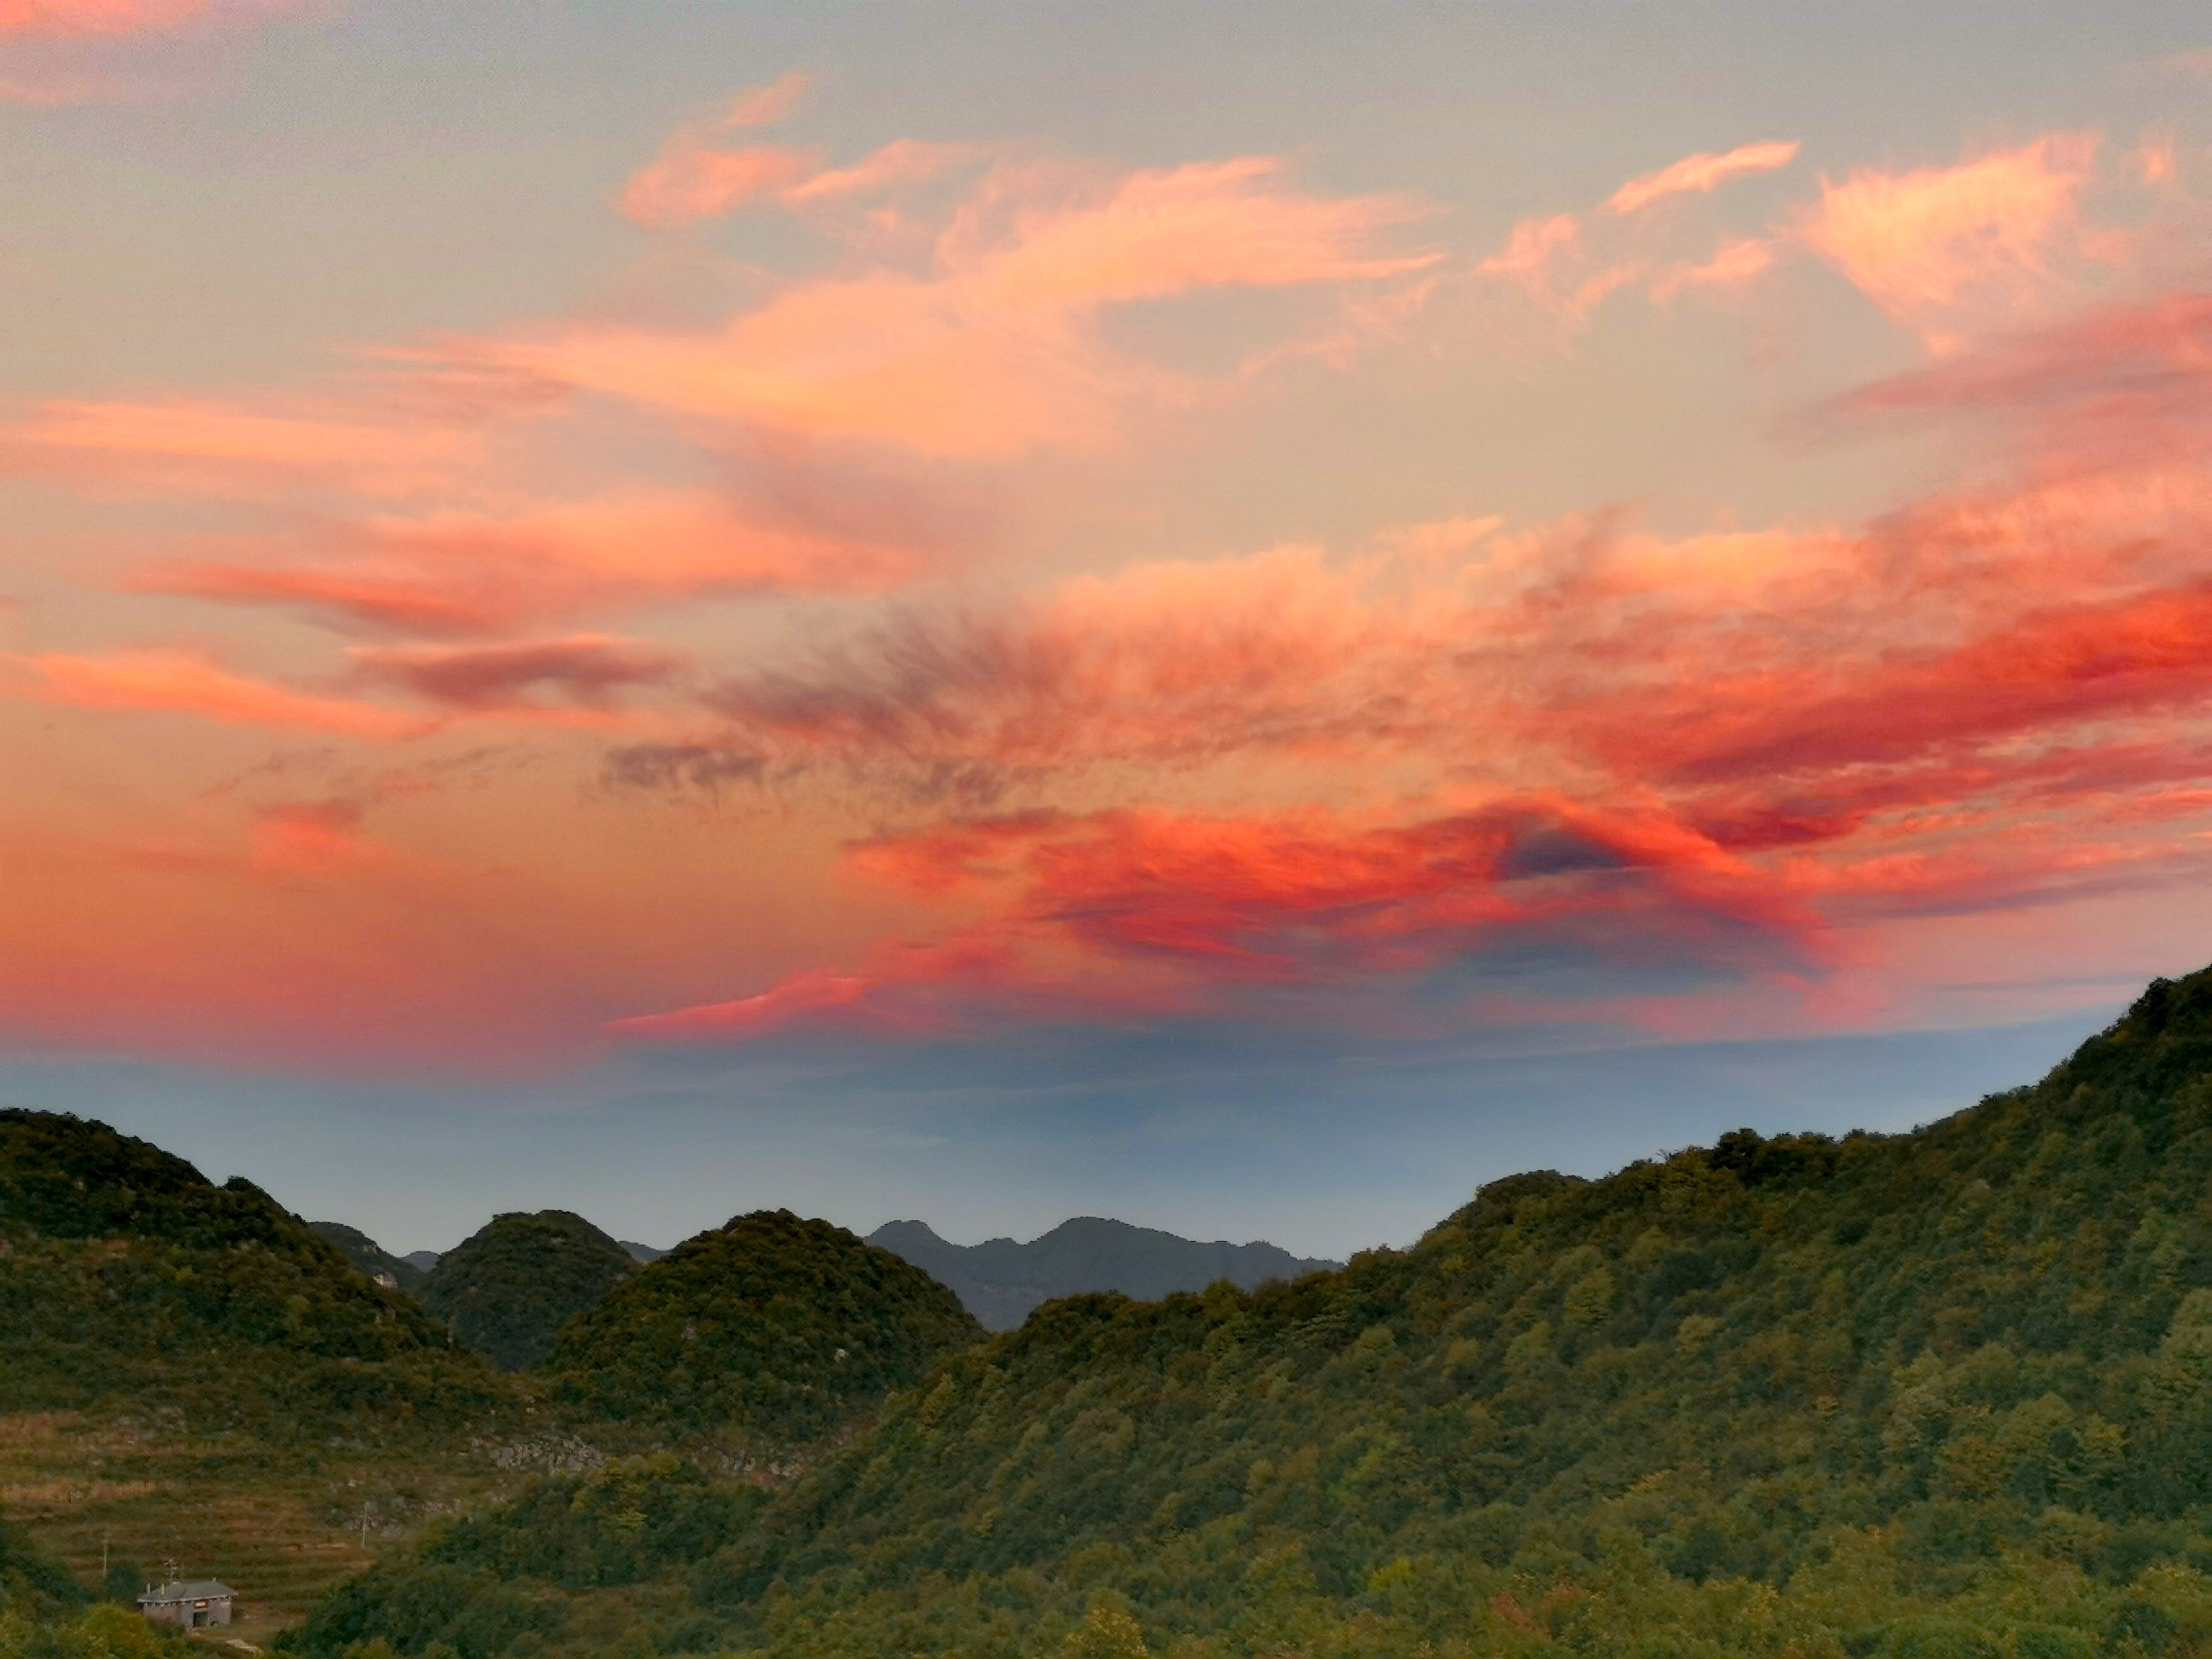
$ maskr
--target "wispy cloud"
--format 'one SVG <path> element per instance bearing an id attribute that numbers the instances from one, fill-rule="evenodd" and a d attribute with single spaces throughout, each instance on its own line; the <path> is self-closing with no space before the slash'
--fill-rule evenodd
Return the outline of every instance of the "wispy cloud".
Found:
<path id="1" fill-rule="evenodd" d="M 1607 210 L 1616 215 L 1632 214 L 1667 197 L 1688 193 L 1709 193 L 1722 184 L 1737 177 L 1775 171 L 1791 164 L 1802 148 L 1796 141 L 1747 143 L 1722 154 L 1698 153 L 1623 184 L 1606 203 Z"/>
<path id="2" fill-rule="evenodd" d="M 2057 134 L 1954 167 L 1894 173 L 1857 168 L 1840 183 L 1823 180 L 1820 204 L 1798 217 L 1797 234 L 1885 311 L 1939 349 L 1956 347 L 1966 329 L 2002 325 L 2029 314 L 2057 276 L 2053 263 L 2066 253 L 2099 143 L 2094 134 Z"/>

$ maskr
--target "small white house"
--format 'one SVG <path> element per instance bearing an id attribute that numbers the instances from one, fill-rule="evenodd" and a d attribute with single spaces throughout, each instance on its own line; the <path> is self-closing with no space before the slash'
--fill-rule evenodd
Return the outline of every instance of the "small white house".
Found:
<path id="1" fill-rule="evenodd" d="M 233 1618 L 234 1590 L 216 1580 L 175 1581 L 158 1587 L 150 1586 L 137 1599 L 143 1614 L 150 1620 L 172 1623 L 187 1630 L 230 1625 Z"/>

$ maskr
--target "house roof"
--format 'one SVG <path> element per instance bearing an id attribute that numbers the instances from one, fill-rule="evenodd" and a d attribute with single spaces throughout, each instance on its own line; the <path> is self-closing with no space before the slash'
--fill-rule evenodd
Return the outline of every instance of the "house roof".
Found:
<path id="1" fill-rule="evenodd" d="M 235 1595 L 231 1588 L 216 1580 L 177 1581 L 155 1588 L 151 1588 L 137 1599 L 141 1605 L 228 1597 Z"/>

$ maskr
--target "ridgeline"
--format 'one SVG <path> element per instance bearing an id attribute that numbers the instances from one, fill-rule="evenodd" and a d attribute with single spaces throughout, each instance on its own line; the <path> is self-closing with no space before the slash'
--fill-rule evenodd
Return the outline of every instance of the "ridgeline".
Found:
<path id="1" fill-rule="evenodd" d="M 868 1236 L 868 1242 L 920 1267 L 952 1290 L 988 1330 L 1012 1329 L 1047 1300 L 1091 1291 L 1117 1291 L 1141 1300 L 1160 1298 L 1181 1291 L 1197 1291 L 1223 1279 L 1243 1289 L 1341 1267 L 1338 1261 L 1297 1258 L 1272 1243 L 1202 1243 L 1108 1218 L 1079 1216 L 1026 1243 L 998 1237 L 971 1247 L 951 1244 L 920 1220 L 891 1221 Z"/>

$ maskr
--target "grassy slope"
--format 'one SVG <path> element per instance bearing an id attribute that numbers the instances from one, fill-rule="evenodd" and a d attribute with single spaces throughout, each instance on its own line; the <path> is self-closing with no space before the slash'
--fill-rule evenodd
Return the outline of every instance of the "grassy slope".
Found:
<path id="1" fill-rule="evenodd" d="M 2198 1650 L 2212 1632 L 2212 972 L 2149 991 L 2126 1018 L 2045 1079 L 1910 1136 L 1764 1140 L 1746 1133 L 1592 1183 L 1536 1175 L 1493 1184 L 1408 1252 L 1365 1255 L 1343 1272 L 1245 1294 L 1228 1286 L 1148 1305 L 1100 1296 L 1060 1303 L 892 1402 L 873 1430 L 696 1559 L 633 1565 L 591 1582 L 538 1575 L 487 1542 L 520 1513 L 478 1521 L 468 1551 L 440 1534 L 422 1565 L 394 1561 L 309 1626 L 303 1645 L 325 1654 L 379 1630 L 410 1650 L 466 1632 L 475 1595 L 535 1597 L 526 1639 L 481 1624 L 464 1656 L 611 1640 L 668 1648 L 728 1645 L 783 1654 L 1043 1652 L 1102 1589 L 1127 1598 L 1152 1642 L 1198 1653 L 1519 1651 L 1557 1643 L 1601 1651 L 2033 1656 Z M 1110 1605 L 1094 1613 L 1093 1646 L 1123 1639 Z M 619 1558 L 611 1518 L 592 1549 Z"/>

